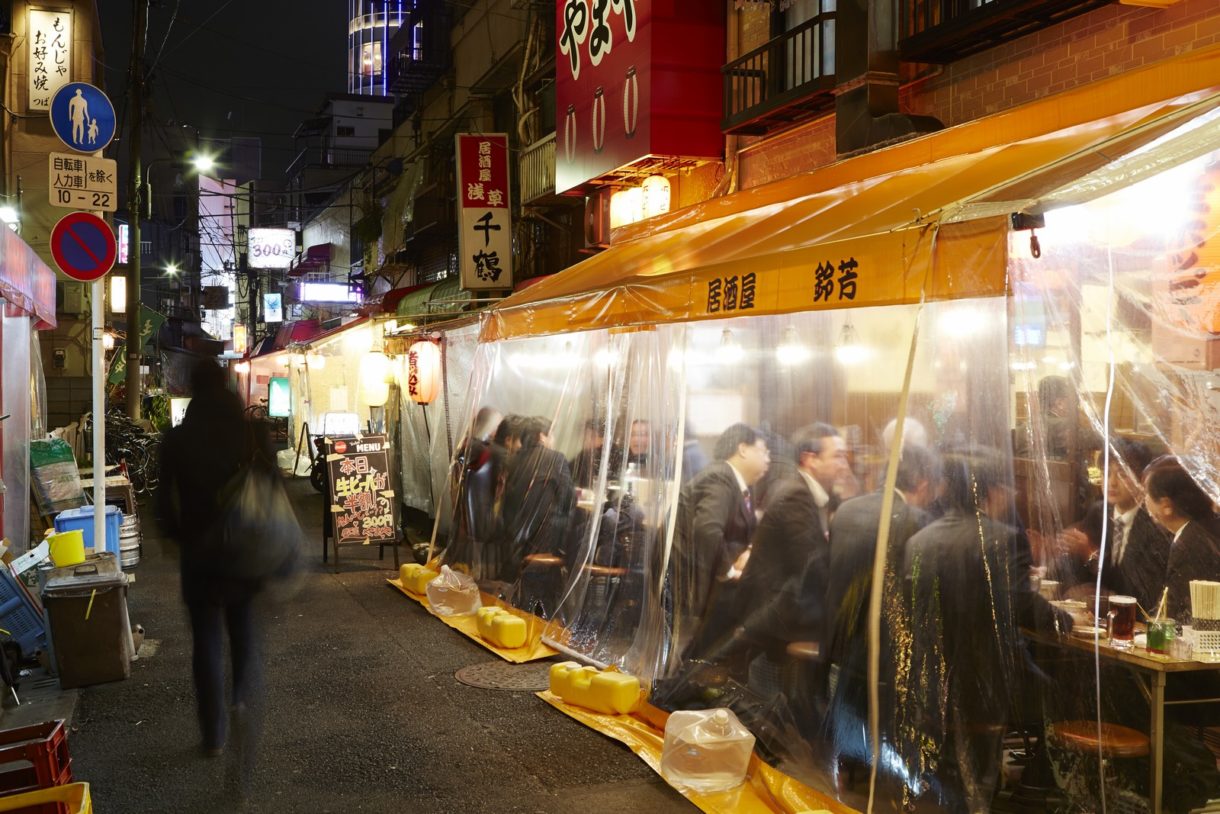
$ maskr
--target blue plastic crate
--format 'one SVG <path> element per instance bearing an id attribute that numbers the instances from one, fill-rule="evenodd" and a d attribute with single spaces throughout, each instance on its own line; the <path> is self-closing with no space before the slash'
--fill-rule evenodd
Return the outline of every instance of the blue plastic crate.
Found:
<path id="1" fill-rule="evenodd" d="M 23 585 L 15 578 L 7 566 L 0 565 L 0 627 L 7 631 L 12 640 L 20 645 L 24 654 L 31 655 L 37 650 L 46 648 L 45 626 L 42 613 Z"/>
<path id="2" fill-rule="evenodd" d="M 61 532 L 80 529 L 83 533 L 86 550 L 93 548 L 93 505 L 61 511 L 55 518 L 54 523 L 57 532 Z M 117 506 L 107 505 L 104 510 L 105 532 L 105 550 L 118 556 L 120 552 L 120 528 L 122 520 L 122 512 Z"/>

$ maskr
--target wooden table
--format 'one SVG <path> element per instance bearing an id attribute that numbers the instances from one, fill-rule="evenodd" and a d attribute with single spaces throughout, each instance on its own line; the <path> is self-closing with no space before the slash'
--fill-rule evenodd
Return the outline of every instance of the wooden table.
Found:
<path id="1" fill-rule="evenodd" d="M 1133 668 L 1137 674 L 1147 679 L 1146 691 L 1150 700 L 1151 712 L 1150 730 L 1151 808 L 1153 814 L 1160 814 L 1162 807 L 1164 760 L 1164 706 L 1211 703 L 1220 703 L 1219 697 L 1165 701 L 1165 691 L 1168 678 L 1171 674 L 1206 672 L 1220 672 L 1220 663 L 1203 662 L 1150 653 L 1143 647 L 1121 650 L 1111 646 L 1109 638 L 1103 635 L 1097 639 L 1074 636 L 1065 636 L 1023 629 L 1024 636 L 1031 641 L 1091 656 L 1096 652 L 1101 658 Z"/>

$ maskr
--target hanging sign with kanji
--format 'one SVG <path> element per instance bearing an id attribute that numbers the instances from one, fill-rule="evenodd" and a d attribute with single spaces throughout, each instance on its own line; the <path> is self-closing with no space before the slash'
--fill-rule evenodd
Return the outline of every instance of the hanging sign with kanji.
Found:
<path id="1" fill-rule="evenodd" d="M 460 281 L 462 289 L 473 290 L 511 289 L 513 285 L 511 205 L 510 201 L 508 139 L 505 134 L 458 134 L 456 138 L 459 220 Z"/>

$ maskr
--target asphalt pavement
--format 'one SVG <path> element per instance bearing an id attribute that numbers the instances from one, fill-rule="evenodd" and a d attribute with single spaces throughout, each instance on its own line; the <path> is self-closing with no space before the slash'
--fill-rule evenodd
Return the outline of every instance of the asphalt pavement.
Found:
<path id="1" fill-rule="evenodd" d="M 394 574 L 390 552 L 379 562 L 376 549 L 345 549 L 340 574 L 321 564 L 319 522 L 321 498 L 299 479 L 289 486 L 308 539 L 306 578 L 295 597 L 266 607 L 267 718 L 254 783 L 244 810 L 266 812 L 436 812 L 446 814 L 490 812 L 687 812 L 696 810 L 625 747 L 572 721 L 528 692 L 480 689 L 461 684 L 454 675 L 459 668 L 496 660 L 492 654 L 441 623 L 384 582 Z M 171 546 L 159 539 L 148 506 L 143 507 L 144 552 L 128 597 L 132 622 L 144 626 L 146 639 L 129 680 L 82 689 L 77 697 L 69 742 L 76 779 L 91 782 L 95 810 L 101 814 L 148 812 L 226 812 L 236 808 L 224 782 L 233 757 L 202 757 L 190 673 L 190 635 L 178 588 L 177 563 Z"/>

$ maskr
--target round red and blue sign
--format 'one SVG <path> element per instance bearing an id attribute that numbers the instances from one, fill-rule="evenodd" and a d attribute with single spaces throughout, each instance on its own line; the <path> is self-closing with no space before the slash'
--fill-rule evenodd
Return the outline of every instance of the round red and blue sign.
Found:
<path id="1" fill-rule="evenodd" d="M 75 280 L 89 282 L 99 279 L 109 272 L 117 260 L 117 245 L 113 231 L 101 217 L 89 212 L 74 212 L 63 217 L 53 228 L 50 239 L 51 252 L 58 266 L 66 275 Z"/>

